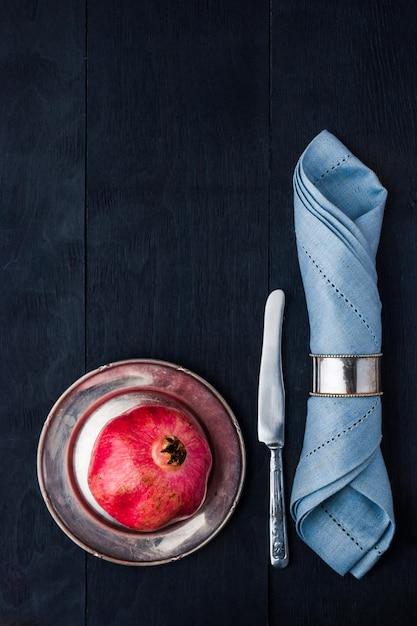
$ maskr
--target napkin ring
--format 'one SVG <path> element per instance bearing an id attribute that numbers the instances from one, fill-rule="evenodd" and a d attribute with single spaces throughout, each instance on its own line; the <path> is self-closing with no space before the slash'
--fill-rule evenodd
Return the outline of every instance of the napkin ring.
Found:
<path id="1" fill-rule="evenodd" d="M 312 391 L 309 395 L 316 396 L 345 397 L 377 396 L 382 395 L 381 386 L 380 361 L 382 353 L 374 354 L 349 355 L 311 354 L 313 365 L 313 376 Z"/>

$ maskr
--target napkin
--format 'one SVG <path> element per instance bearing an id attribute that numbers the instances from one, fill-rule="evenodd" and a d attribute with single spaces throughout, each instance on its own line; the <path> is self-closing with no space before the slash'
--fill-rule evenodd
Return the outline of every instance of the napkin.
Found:
<path id="1" fill-rule="evenodd" d="M 329 355 L 366 355 L 379 353 L 381 348 L 381 305 L 378 290 L 375 262 L 387 193 L 374 173 L 349 151 L 335 136 L 324 129 L 308 146 L 298 161 L 294 174 L 294 216 L 298 255 L 309 316 L 311 353 Z M 359 579 L 370 569 L 387 549 L 393 536 L 395 525 L 390 484 L 380 448 L 381 434 L 381 395 L 361 397 L 310 396 L 307 403 L 307 415 L 302 452 L 295 474 L 291 498 L 291 512 L 299 535 L 323 560 L 341 575 L 349 572 Z"/>

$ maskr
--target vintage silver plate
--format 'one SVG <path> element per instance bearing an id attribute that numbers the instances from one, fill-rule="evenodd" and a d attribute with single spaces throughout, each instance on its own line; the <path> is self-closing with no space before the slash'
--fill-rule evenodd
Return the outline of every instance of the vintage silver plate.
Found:
<path id="1" fill-rule="evenodd" d="M 80 547 L 100 558 L 127 565 L 154 565 L 177 560 L 202 547 L 222 529 L 233 513 L 242 491 L 246 464 L 244 444 L 238 423 L 230 408 L 216 390 L 200 377 L 183 368 L 167 362 L 139 359 L 109 364 L 87 374 L 74 383 L 57 401 L 47 418 L 40 437 L 38 452 L 38 478 L 42 494 L 50 513 L 62 530 Z M 121 526 L 108 517 L 95 501 L 88 488 L 87 473 L 91 451 L 98 433 L 109 420 L 132 407 L 151 401 L 179 408 L 200 424 L 206 433 L 213 454 L 213 464 L 205 502 L 193 517 L 152 533 L 139 533 Z"/>

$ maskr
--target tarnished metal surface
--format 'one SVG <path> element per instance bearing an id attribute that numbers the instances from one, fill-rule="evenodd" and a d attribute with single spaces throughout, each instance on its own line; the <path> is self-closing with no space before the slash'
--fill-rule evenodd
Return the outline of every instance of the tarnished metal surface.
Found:
<path id="1" fill-rule="evenodd" d="M 185 369 L 169 363 L 151 360 L 131 360 L 103 366 L 78 380 L 60 397 L 48 416 L 41 434 L 38 451 L 38 478 L 43 496 L 51 514 L 63 531 L 78 545 L 98 557 L 128 565 L 153 565 L 176 560 L 202 547 L 220 531 L 233 513 L 242 490 L 245 471 L 245 449 L 239 425 L 231 410 L 221 396 L 204 380 Z M 205 502 L 194 516 L 153 533 L 137 533 L 116 523 L 98 506 L 88 488 L 87 475 L 91 451 L 98 433 L 108 421 L 130 408 L 150 401 L 178 407 L 203 427 L 211 447 L 214 461 Z"/>
<path id="2" fill-rule="evenodd" d="M 311 355 L 313 363 L 313 378 L 311 395 L 332 396 L 366 396 L 381 395 L 380 374 L 380 365 L 381 353 L 369 355 Z"/>

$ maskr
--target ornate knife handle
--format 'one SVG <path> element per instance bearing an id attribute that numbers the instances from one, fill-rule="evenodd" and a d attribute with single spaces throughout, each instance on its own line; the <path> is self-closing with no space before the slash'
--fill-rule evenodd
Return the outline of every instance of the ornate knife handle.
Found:
<path id="1" fill-rule="evenodd" d="M 284 497 L 283 478 L 282 447 L 271 449 L 270 464 L 270 555 L 271 563 L 274 567 L 283 568 L 288 565 L 288 541 Z"/>

